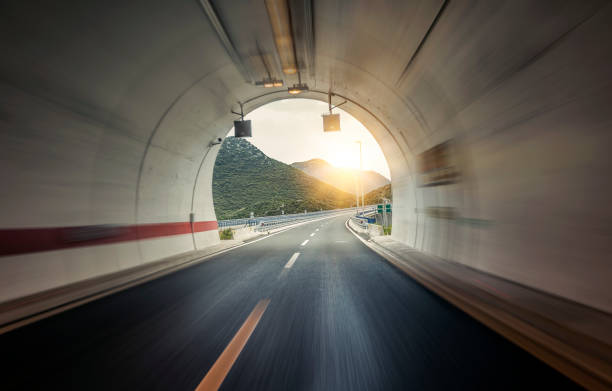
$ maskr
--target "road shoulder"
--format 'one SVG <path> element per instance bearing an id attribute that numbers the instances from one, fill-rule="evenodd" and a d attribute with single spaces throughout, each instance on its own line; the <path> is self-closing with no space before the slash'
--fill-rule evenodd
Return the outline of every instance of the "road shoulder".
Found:
<path id="1" fill-rule="evenodd" d="M 348 219 L 344 226 L 364 244 L 424 286 L 481 322 L 588 389 L 612 389 L 612 315 L 572 302 L 451 262 L 422 253 L 387 236 L 371 237 L 350 227 Z M 584 319 L 579 324 L 574 319 Z"/>

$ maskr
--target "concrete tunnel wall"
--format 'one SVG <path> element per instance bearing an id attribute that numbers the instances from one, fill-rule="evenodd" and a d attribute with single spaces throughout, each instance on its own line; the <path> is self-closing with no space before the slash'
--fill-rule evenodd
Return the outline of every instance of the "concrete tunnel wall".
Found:
<path id="1" fill-rule="evenodd" d="M 514 2 L 450 2 L 406 73 L 409 46 L 396 45 L 388 39 L 394 25 L 401 25 L 400 2 L 373 10 L 358 4 L 345 17 L 330 20 L 315 15 L 317 76 L 308 83 L 314 91 L 302 96 L 325 101 L 328 88 L 352 101 L 343 107 L 370 129 L 385 154 L 391 170 L 394 202 L 393 237 L 422 251 L 607 311 L 612 311 L 612 294 L 607 287 L 612 279 L 610 231 L 612 187 L 609 180 L 612 113 L 607 107 L 612 100 L 611 6 L 605 2 L 564 1 L 545 4 Z M 0 302 L 125 269 L 217 243 L 211 186 L 212 170 L 218 147 L 208 143 L 228 131 L 238 102 L 254 98 L 246 107 L 247 112 L 286 95 L 281 93 L 255 98 L 265 92 L 246 83 L 231 61 L 196 1 L 150 3 L 131 1 L 123 4 L 63 2 L 31 9 L 24 3 L 5 4 L 0 17 L 6 33 L 0 38 L 4 56 L 0 66 L 0 174 L 4 185 L 0 193 L 0 220 L 5 251 L 0 258 Z M 419 170 L 419 157 L 430 148 L 450 140 L 456 182 L 440 186 L 422 186 L 427 179 Z M 332 35 L 350 40 L 352 49 L 340 50 L 338 42 L 327 42 Z M 330 15 L 333 2 L 317 3 L 320 15 Z M 373 25 L 351 23 L 365 13 Z M 192 212 L 196 224 L 188 223 Z"/>

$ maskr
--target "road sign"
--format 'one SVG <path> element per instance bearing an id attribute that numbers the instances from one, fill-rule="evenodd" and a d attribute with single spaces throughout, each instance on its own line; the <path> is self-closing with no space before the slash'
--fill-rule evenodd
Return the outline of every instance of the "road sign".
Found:
<path id="1" fill-rule="evenodd" d="M 377 207 L 377 213 L 382 213 L 383 211 L 383 206 L 382 204 L 378 204 Z"/>
<path id="2" fill-rule="evenodd" d="M 387 213 L 390 213 L 391 211 L 391 204 L 387 204 L 385 205 L 386 209 L 385 207 Z"/>
<path id="3" fill-rule="evenodd" d="M 340 115 L 338 114 L 333 114 L 329 113 L 331 114 L 324 114 L 322 115 L 323 119 L 323 122 L 324 132 L 329 132 L 340 131 Z"/>

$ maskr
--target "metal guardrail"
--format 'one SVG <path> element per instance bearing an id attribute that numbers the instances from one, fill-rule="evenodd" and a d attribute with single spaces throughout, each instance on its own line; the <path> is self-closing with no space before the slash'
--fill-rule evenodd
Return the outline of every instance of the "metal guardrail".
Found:
<path id="1" fill-rule="evenodd" d="M 360 215 L 356 216 L 351 217 L 351 221 L 358 226 L 363 229 L 367 230 L 368 228 L 368 222 L 367 218 L 363 218 L 359 217 Z"/>
<path id="2" fill-rule="evenodd" d="M 310 216 L 306 217 L 283 220 L 267 221 L 263 222 L 254 229 L 260 232 L 275 228 L 279 228 L 288 225 L 294 224 L 299 222 L 304 221 L 315 219 L 323 216 L 320 215 L 316 216 Z M 332 215 L 332 213 L 328 213 L 330 214 L 325 215 Z M 336 213 L 341 213 L 340 211 Z"/>
<path id="3" fill-rule="evenodd" d="M 258 231 L 263 231 L 268 230 L 272 228 L 277 228 L 288 225 L 297 223 L 297 222 L 310 220 L 316 218 L 326 215 L 327 216 L 342 213 L 347 211 L 351 211 L 355 208 L 349 208 L 345 209 L 340 209 L 338 210 L 324 211 L 328 213 L 320 213 L 307 216 L 304 214 L 299 215 L 295 218 L 288 219 L 284 220 L 280 220 L 266 221 L 261 223 L 255 230 Z M 367 208 L 363 213 L 368 213 Z"/>
<path id="4" fill-rule="evenodd" d="M 224 220 L 217 221 L 219 229 L 249 227 L 257 227 L 256 230 L 269 229 L 272 227 L 276 228 L 297 222 L 334 214 L 355 210 L 355 208 L 347 208 L 343 209 L 339 209 L 304 213 L 270 216 L 265 216 L 253 218 L 248 218 Z M 376 209 L 376 205 L 370 205 L 365 207 L 364 211 L 359 215 L 369 213 Z"/>

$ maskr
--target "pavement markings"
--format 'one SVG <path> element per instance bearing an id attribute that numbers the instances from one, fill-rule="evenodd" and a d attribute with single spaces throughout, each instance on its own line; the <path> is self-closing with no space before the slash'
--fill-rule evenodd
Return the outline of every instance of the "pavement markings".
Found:
<path id="1" fill-rule="evenodd" d="M 227 375 L 253 332 L 270 302 L 270 299 L 264 299 L 259 301 L 251 313 L 217 360 L 197 387 L 195 391 L 207 391 L 218 390 Z"/>
<path id="2" fill-rule="evenodd" d="M 305 246 L 309 241 L 308 239 L 306 240 L 302 243 L 301 242 L 301 246 Z"/>
<path id="3" fill-rule="evenodd" d="M 319 228 L 318 228 L 314 231 L 318 232 L 319 230 Z"/>
<path id="4" fill-rule="evenodd" d="M 312 233 L 311 232 L 310 237 L 312 237 L 316 234 L 314 233 Z"/>
<path id="5" fill-rule="evenodd" d="M 297 252 L 293 254 L 287 263 L 284 267 L 286 269 L 287 269 L 291 268 L 301 253 Z"/>

